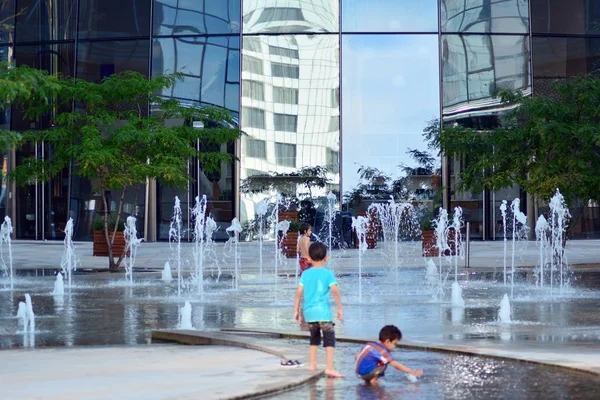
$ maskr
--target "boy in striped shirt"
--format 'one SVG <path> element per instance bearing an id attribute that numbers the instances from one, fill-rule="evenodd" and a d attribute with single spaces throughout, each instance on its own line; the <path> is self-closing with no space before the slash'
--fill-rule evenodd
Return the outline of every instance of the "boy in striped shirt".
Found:
<path id="1" fill-rule="evenodd" d="M 380 330 L 378 342 L 370 342 L 364 345 L 360 352 L 356 355 L 356 375 L 360 378 L 371 384 L 376 385 L 379 378 L 384 376 L 388 364 L 398 370 L 418 377 L 423 374 L 423 370 L 413 370 L 393 360 L 391 352 L 402 337 L 401 331 L 395 325 L 387 325 Z"/>

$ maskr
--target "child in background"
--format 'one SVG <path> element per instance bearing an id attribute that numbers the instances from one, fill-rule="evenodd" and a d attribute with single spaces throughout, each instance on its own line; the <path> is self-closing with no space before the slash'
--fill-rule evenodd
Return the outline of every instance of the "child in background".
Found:
<path id="1" fill-rule="evenodd" d="M 380 330 L 378 342 L 370 342 L 364 345 L 360 352 L 356 355 L 356 373 L 358 377 L 371 384 L 376 385 L 379 378 L 384 376 L 388 364 L 398 370 L 417 377 L 423 375 L 423 370 L 413 370 L 393 360 L 392 356 L 390 352 L 395 349 L 397 344 L 402 337 L 401 331 L 395 325 L 387 325 Z"/>
<path id="2" fill-rule="evenodd" d="M 342 304 L 337 282 L 332 272 L 324 267 L 327 260 L 327 247 L 322 243 L 317 242 L 310 245 L 309 250 L 309 260 L 312 264 L 311 268 L 306 270 L 301 276 L 295 298 L 294 309 L 294 320 L 300 320 L 300 300 L 304 294 L 304 318 L 308 322 L 310 334 L 309 370 L 315 370 L 317 366 L 316 358 L 317 350 L 323 335 L 323 345 L 326 350 L 326 363 L 325 374 L 330 377 L 340 378 L 344 376 L 334 369 L 335 332 L 329 297 L 331 292 L 337 304 L 337 316 L 338 320 L 343 320 Z"/>
<path id="3" fill-rule="evenodd" d="M 309 258 L 309 254 L 310 238 L 312 234 L 312 229 L 311 225 L 307 223 L 303 223 L 300 228 L 300 238 L 297 245 L 297 251 L 300 255 L 299 263 L 300 265 L 300 269 L 299 276 L 301 276 L 304 271 L 308 269 L 312 266 Z"/>

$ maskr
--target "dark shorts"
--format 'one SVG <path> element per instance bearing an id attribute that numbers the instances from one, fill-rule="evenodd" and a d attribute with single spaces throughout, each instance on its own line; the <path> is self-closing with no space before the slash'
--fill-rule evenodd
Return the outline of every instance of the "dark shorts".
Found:
<path id="1" fill-rule="evenodd" d="M 310 259 L 304 258 L 300 258 L 299 261 L 300 267 L 300 271 L 299 275 L 301 276 L 304 271 L 312 267 L 312 265 L 309 260 Z"/>
<path id="2" fill-rule="evenodd" d="M 335 333 L 334 328 L 335 324 L 330 321 L 326 321 L 322 322 L 312 322 L 308 323 L 310 334 L 310 346 L 320 346 L 323 336 L 323 347 L 335 347 Z"/>
<path id="3" fill-rule="evenodd" d="M 388 365 L 384 364 L 377 367 L 370 372 L 364 375 L 358 375 L 359 378 L 364 380 L 366 381 L 370 381 L 375 377 L 379 378 L 384 376 Z"/>

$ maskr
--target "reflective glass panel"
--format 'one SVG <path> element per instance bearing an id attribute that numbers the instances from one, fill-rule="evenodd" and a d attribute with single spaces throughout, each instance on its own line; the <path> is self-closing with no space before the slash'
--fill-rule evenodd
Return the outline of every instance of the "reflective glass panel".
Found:
<path id="1" fill-rule="evenodd" d="M 361 181 L 358 170 L 362 167 L 375 168 L 393 180 L 412 175 L 412 182 L 405 185 L 412 196 L 428 199 L 434 186 L 434 176 L 439 170 L 439 161 L 435 152 L 429 154 L 435 159 L 435 165 L 427 169 L 410 156 L 409 150 L 429 151 L 422 132 L 432 120 L 439 118 L 439 64 L 437 35 L 349 35 L 343 37 L 342 70 L 343 117 L 342 150 L 342 191 L 345 195 L 354 190 Z"/>
<path id="2" fill-rule="evenodd" d="M 154 11 L 154 24 L 153 29 L 154 35 L 172 35 L 215 34 L 238 33 L 240 29 L 240 0 L 156 0 Z"/>
<path id="3" fill-rule="evenodd" d="M 530 0 L 532 12 L 532 31 L 535 33 L 551 33 L 580 34 L 589 33 L 598 34 L 600 31 L 600 2 L 589 0 Z"/>
<path id="4" fill-rule="evenodd" d="M 77 77 L 90 81 L 99 81 L 115 73 L 126 71 L 136 71 L 147 76 L 149 71 L 149 40 L 133 40 L 131 41 L 111 41 L 89 42 L 81 42 L 78 44 L 77 61 Z"/>
<path id="5" fill-rule="evenodd" d="M 208 104 L 227 108 L 237 114 L 239 106 L 239 36 L 224 37 L 161 38 L 154 40 L 152 72 L 154 76 L 178 72 L 183 74 L 183 80 L 176 83 L 176 85 L 162 93 L 166 96 L 176 98 L 181 101 Z"/>
<path id="6" fill-rule="evenodd" d="M 297 33 L 320 32 L 339 32 L 339 0 L 243 0 L 243 33 Z"/>
<path id="7" fill-rule="evenodd" d="M 469 115 L 485 115 L 503 108 L 495 94 L 500 90 L 520 90 L 525 94 L 531 94 L 531 85 L 529 40 L 528 36 L 450 35 L 443 35 L 441 48 L 443 89 L 443 113 L 445 120 L 455 117 L 459 118 Z"/>
<path id="8" fill-rule="evenodd" d="M 151 1 L 127 0 L 80 0 L 79 38 L 109 38 L 148 37 L 150 34 L 150 17 Z"/>
<path id="9" fill-rule="evenodd" d="M 438 32 L 438 19 L 437 0 L 342 0 L 342 32 Z"/>
<path id="10" fill-rule="evenodd" d="M 339 124 L 331 124 L 332 119 L 339 122 L 339 39 L 337 35 L 296 35 L 292 36 L 265 36 L 244 38 L 242 78 L 242 130 L 248 135 L 241 143 L 241 183 L 250 176 L 267 176 L 270 172 L 281 176 L 296 173 L 303 167 L 323 166 L 328 169 L 326 175 L 329 182 L 327 188 L 311 188 L 312 197 L 326 196 L 328 190 L 336 189 L 339 182 Z M 241 203 L 241 215 L 244 220 L 254 218 L 255 198 L 245 197 Z M 300 196 L 309 193 L 303 185 L 293 183 L 286 186 L 287 194 Z M 283 177 L 280 181 L 292 179 Z"/>
<path id="11" fill-rule="evenodd" d="M 441 14 L 442 32 L 460 32 L 483 33 L 489 32 L 498 33 L 524 33 L 528 32 L 529 6 L 528 0 L 441 0 Z"/>
<path id="12" fill-rule="evenodd" d="M 15 13 L 16 15 L 15 6 L 15 0 L 5 0 L 0 2 L 0 20 L 3 26 L 0 29 L 0 43 L 14 42 L 14 35 Z"/>
<path id="13" fill-rule="evenodd" d="M 600 39 L 594 38 L 583 38 L 533 37 L 534 65 L 534 74 L 536 89 L 537 92 L 538 79 L 549 79 L 564 78 L 576 75 L 583 75 L 593 72 L 597 72 L 600 67 Z"/>
<path id="14" fill-rule="evenodd" d="M 8 171 L 8 153 L 4 153 L 0 152 L 0 220 L 4 220 L 7 209 L 8 191 L 9 187 L 6 175 Z M 10 120 L 11 112 L 10 107 L 6 109 L 0 110 L 0 131 L 10 129 Z M 0 62 L 8 62 L 12 57 L 12 49 L 5 46 L 0 46 Z"/>
<path id="15" fill-rule="evenodd" d="M 77 0 L 60 0 L 56 1 L 38 0 L 19 0 L 18 5 L 19 11 L 16 18 L 16 42 L 27 42 L 74 39 L 76 32 L 75 22 L 76 24 Z"/>

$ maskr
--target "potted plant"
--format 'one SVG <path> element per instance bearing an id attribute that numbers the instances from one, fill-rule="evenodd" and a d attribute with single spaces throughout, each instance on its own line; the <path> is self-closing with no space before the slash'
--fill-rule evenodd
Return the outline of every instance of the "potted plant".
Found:
<path id="1" fill-rule="evenodd" d="M 435 257 L 439 255 L 439 250 L 436 245 L 436 238 L 434 228 L 433 220 L 429 217 L 425 217 L 421 223 L 422 239 L 422 253 L 423 257 Z"/>
<path id="2" fill-rule="evenodd" d="M 94 231 L 93 238 L 93 256 L 101 256 L 105 257 L 109 256 L 108 246 L 105 235 L 104 228 L 104 217 L 101 215 L 97 215 L 93 221 L 93 227 Z M 125 251 L 124 224 L 124 219 L 120 218 L 113 244 L 113 251 L 116 254 L 121 254 Z M 110 239 L 112 239 L 117 219 L 116 213 L 110 213 L 108 217 L 108 227 L 110 234 Z"/>
<path id="3" fill-rule="evenodd" d="M 299 233 L 300 225 L 300 221 L 290 221 L 289 229 L 286 236 L 283 240 L 282 246 L 282 250 L 285 254 L 287 258 L 295 258 L 297 254 L 297 245 Z"/>

